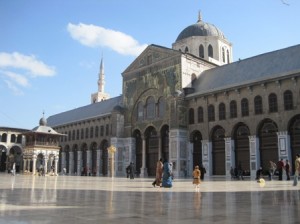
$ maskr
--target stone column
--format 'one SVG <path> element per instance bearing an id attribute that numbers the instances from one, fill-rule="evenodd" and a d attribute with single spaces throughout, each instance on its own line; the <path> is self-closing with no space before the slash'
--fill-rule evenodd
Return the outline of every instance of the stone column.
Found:
<path id="1" fill-rule="evenodd" d="M 96 152 L 97 159 L 96 160 L 96 176 L 99 176 L 100 160 L 101 156 L 100 158 L 100 149 L 97 149 Z"/>
<path id="2" fill-rule="evenodd" d="M 205 168 L 208 176 L 211 176 L 212 174 L 212 159 L 211 150 L 212 152 L 211 142 L 208 141 L 210 140 L 202 140 L 202 155 L 203 165 Z"/>
<path id="3" fill-rule="evenodd" d="M 261 165 L 260 162 L 259 144 L 259 139 L 254 135 L 253 136 L 249 136 L 249 142 L 250 160 L 250 167 L 251 179 L 255 179 L 256 177 L 256 171 L 260 166 Z"/>
<path id="4" fill-rule="evenodd" d="M 48 158 L 49 160 L 48 155 L 45 155 L 44 158 L 44 172 L 46 175 L 48 171 L 47 167 L 48 169 Z"/>
<path id="5" fill-rule="evenodd" d="M 81 175 L 81 171 L 82 165 L 81 167 L 82 157 L 82 151 L 78 150 L 77 153 L 77 176 L 80 176 Z"/>
<path id="6" fill-rule="evenodd" d="M 32 174 L 35 175 L 36 173 L 36 163 L 37 155 L 34 154 L 32 157 L 33 163 L 33 167 Z"/>
<path id="7" fill-rule="evenodd" d="M 224 138 L 225 142 L 225 164 L 226 174 L 225 172 L 226 177 L 230 177 L 230 170 L 232 166 L 233 168 L 238 164 L 235 164 L 235 159 L 234 150 L 234 143 L 230 136 L 229 138 Z"/>
<path id="8" fill-rule="evenodd" d="M 140 176 L 142 177 L 146 177 L 148 176 L 147 174 L 146 159 L 146 142 L 145 137 L 142 137 L 142 164 Z"/>
<path id="9" fill-rule="evenodd" d="M 55 160 L 55 164 L 54 167 L 55 167 L 54 170 L 54 175 L 57 176 L 58 167 L 59 155 L 56 155 L 55 158 L 54 162 Z"/>
<path id="10" fill-rule="evenodd" d="M 61 165 L 62 171 L 65 167 L 66 169 L 66 154 L 67 153 L 63 152 L 61 154 Z"/>
<path id="11" fill-rule="evenodd" d="M 23 156 L 23 172 L 25 173 L 27 162 L 27 158 L 24 158 Z"/>
<path id="12" fill-rule="evenodd" d="M 92 174 L 91 163 L 91 153 L 92 155 L 91 150 L 87 150 L 86 154 L 87 152 L 87 159 L 86 157 L 87 162 L 86 160 L 87 168 L 87 175 L 89 175 L 89 170 Z"/>
<path id="13" fill-rule="evenodd" d="M 75 152 L 71 151 L 69 153 L 69 168 L 68 172 L 69 170 L 69 175 L 70 175 L 74 174 L 75 170 L 74 172 L 74 153 Z"/>

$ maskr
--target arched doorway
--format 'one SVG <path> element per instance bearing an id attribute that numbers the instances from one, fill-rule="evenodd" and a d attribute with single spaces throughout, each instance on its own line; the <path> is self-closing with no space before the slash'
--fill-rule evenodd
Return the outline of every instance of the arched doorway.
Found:
<path id="1" fill-rule="evenodd" d="M 84 143 L 81 148 L 82 154 L 82 160 L 81 165 L 82 163 L 81 171 L 81 175 L 83 176 L 87 176 L 88 171 L 87 162 L 87 151 L 88 149 L 86 143 Z"/>
<path id="2" fill-rule="evenodd" d="M 240 163 L 241 165 L 242 170 L 244 170 L 244 175 L 246 176 L 250 176 L 250 156 L 249 141 L 249 137 L 250 133 L 249 129 L 245 124 L 241 123 L 239 123 L 236 127 L 234 132 L 235 152 L 235 163 L 237 167 Z"/>
<path id="3" fill-rule="evenodd" d="M 69 168 L 70 160 L 70 148 L 68 144 L 67 146 L 66 146 L 64 151 L 65 151 L 66 158 L 65 159 L 65 165 L 66 171 L 69 175 L 70 173 L 70 166 Z"/>
<path id="4" fill-rule="evenodd" d="M 102 164 L 102 175 L 105 176 L 108 174 L 108 142 L 109 141 L 105 140 L 103 142 L 102 140 L 101 146 L 102 154 L 101 158 Z"/>
<path id="5" fill-rule="evenodd" d="M 269 119 L 264 119 L 261 123 L 258 130 L 259 139 L 260 159 L 261 166 L 263 170 L 268 170 L 269 166 L 269 161 L 272 161 L 276 163 L 279 160 L 278 155 L 278 139 L 277 135 L 278 129 L 276 123 Z"/>
<path id="6" fill-rule="evenodd" d="M 143 155 L 142 141 L 141 134 L 139 130 L 135 130 L 133 133 L 133 138 L 135 138 L 136 150 L 136 159 L 135 164 L 136 162 L 136 171 L 139 175 L 140 174 L 140 170 L 142 166 L 142 153 Z"/>
<path id="7" fill-rule="evenodd" d="M 213 175 L 225 175 L 225 138 L 225 131 L 222 127 L 218 126 L 214 128 L 212 132 L 212 150 L 213 170 Z"/>
<path id="8" fill-rule="evenodd" d="M 18 146 L 14 146 L 10 149 L 9 154 L 8 169 L 11 169 L 14 162 L 15 162 L 16 166 L 16 172 L 19 173 L 23 163 L 22 154 L 22 149 Z"/>
<path id="9" fill-rule="evenodd" d="M 193 169 L 196 165 L 200 166 L 202 163 L 202 136 L 200 132 L 201 131 L 193 131 L 191 135 L 191 141 L 193 144 Z"/>
<path id="10" fill-rule="evenodd" d="M 296 115 L 298 116 L 293 117 L 289 123 L 289 124 L 288 128 L 291 142 L 291 146 L 292 162 L 292 169 L 294 174 L 295 168 L 295 162 L 296 154 L 300 153 L 300 115 Z"/>
<path id="11" fill-rule="evenodd" d="M 0 146 L 0 172 L 5 172 L 6 170 L 7 152 L 7 148 L 5 146 L 1 145 Z"/>
<path id="12" fill-rule="evenodd" d="M 75 175 L 80 175 L 80 171 L 78 171 L 78 163 L 77 165 L 78 161 L 77 163 L 78 159 L 78 145 L 74 145 L 72 150 L 73 152 L 73 162 L 72 160 L 73 164 L 73 169 L 74 169 L 73 171 Z M 70 173 L 72 173 L 72 170 L 70 170 Z"/>
<path id="13" fill-rule="evenodd" d="M 97 143 L 95 142 L 93 142 L 91 146 L 92 158 L 92 162 L 91 166 L 92 168 L 91 167 L 92 175 L 95 176 L 96 176 L 97 170 Z"/>
<path id="14" fill-rule="evenodd" d="M 152 127 L 148 127 L 145 132 L 146 144 L 146 164 L 148 176 L 155 176 L 156 172 L 156 163 L 158 160 L 159 143 L 159 139 L 157 133 L 157 132 L 154 127 L 150 126 Z"/>
<path id="15" fill-rule="evenodd" d="M 169 161 L 169 127 L 166 125 L 162 127 L 161 132 L 161 158 L 164 159 L 168 159 Z"/>

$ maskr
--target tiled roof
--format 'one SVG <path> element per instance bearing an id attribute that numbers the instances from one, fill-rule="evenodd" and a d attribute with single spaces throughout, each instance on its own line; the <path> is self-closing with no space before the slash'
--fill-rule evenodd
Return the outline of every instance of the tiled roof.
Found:
<path id="1" fill-rule="evenodd" d="M 291 47 L 263 54 L 229 64 L 204 71 L 197 80 L 196 79 L 192 87 L 196 90 L 191 96 L 217 91 L 221 91 L 227 89 L 262 81 L 274 78 L 279 78 L 291 74 L 300 73 L 300 45 L 296 45 Z"/>
<path id="2" fill-rule="evenodd" d="M 111 98 L 103 101 L 91 104 L 71 110 L 54 115 L 48 117 L 47 121 L 47 125 L 51 127 L 77 122 L 93 118 L 98 117 L 102 115 L 108 114 L 112 112 L 115 106 L 119 106 L 122 105 L 122 96 L 118 96 L 118 97 Z"/>

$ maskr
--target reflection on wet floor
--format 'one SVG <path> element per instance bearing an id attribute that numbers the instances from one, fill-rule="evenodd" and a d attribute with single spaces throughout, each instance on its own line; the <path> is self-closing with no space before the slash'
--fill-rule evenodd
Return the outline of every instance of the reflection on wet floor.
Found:
<path id="1" fill-rule="evenodd" d="M 299 192 L 300 186 L 292 187 L 290 182 L 279 181 L 267 182 L 265 187 L 261 187 L 254 181 L 244 181 L 218 180 L 214 179 L 203 181 L 200 192 L 195 192 L 190 180 L 175 180 L 173 189 L 153 188 L 151 184 L 152 179 L 137 179 L 131 180 L 124 178 L 84 177 L 71 177 L 67 176 L 51 177 L 34 177 L 21 175 L 13 177 L 6 175 L 0 175 L 1 180 L 0 189 L 1 202 L 0 207 L 0 223 L 134 223 L 193 223 L 197 221 L 203 223 L 299 223 L 300 217 L 300 196 Z"/>

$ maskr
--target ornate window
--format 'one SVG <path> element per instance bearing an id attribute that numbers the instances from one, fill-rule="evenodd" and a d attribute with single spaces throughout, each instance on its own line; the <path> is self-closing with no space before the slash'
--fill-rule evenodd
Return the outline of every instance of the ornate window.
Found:
<path id="1" fill-rule="evenodd" d="M 81 139 L 84 139 L 84 129 L 82 127 L 81 132 Z"/>
<path id="2" fill-rule="evenodd" d="M 155 116 L 155 102 L 154 97 L 150 97 L 147 99 L 146 106 L 146 115 L 147 119 L 153 119 Z"/>
<path id="3" fill-rule="evenodd" d="M 213 58 L 213 48 L 210 44 L 208 47 L 208 56 L 212 58 Z"/>
<path id="4" fill-rule="evenodd" d="M 209 105 L 208 108 L 208 121 L 215 121 L 215 113 L 214 106 L 213 105 Z"/>
<path id="5" fill-rule="evenodd" d="M 258 97 L 257 95 L 254 99 L 254 107 L 255 113 L 256 115 L 264 113 L 263 112 L 262 97 L 258 95 Z"/>
<path id="6" fill-rule="evenodd" d="M 230 62 L 230 59 L 229 50 L 227 50 L 227 64 L 231 63 Z"/>
<path id="7" fill-rule="evenodd" d="M 219 106 L 219 120 L 225 120 L 226 118 L 226 111 L 225 104 L 224 103 L 220 103 Z"/>
<path id="8" fill-rule="evenodd" d="M 158 116 L 159 118 L 163 118 L 165 113 L 165 101 L 163 97 L 161 97 L 158 102 Z"/>
<path id="9" fill-rule="evenodd" d="M 104 136 L 104 126 L 102 124 L 100 127 L 100 136 Z"/>
<path id="10" fill-rule="evenodd" d="M 100 127 L 96 126 L 95 131 L 95 137 L 99 137 L 99 128 Z"/>
<path id="11" fill-rule="evenodd" d="M 109 134 L 109 126 L 110 125 L 106 124 L 106 136 L 110 135 Z"/>
<path id="12" fill-rule="evenodd" d="M 202 107 L 198 107 L 198 123 L 203 123 L 204 119 L 203 108 Z"/>
<path id="13" fill-rule="evenodd" d="M 202 44 L 199 46 L 199 56 L 200 58 L 204 58 L 204 48 Z"/>
<path id="14" fill-rule="evenodd" d="M 249 116 L 249 110 L 248 99 L 244 98 L 241 100 L 241 113 L 243 117 L 248 116 Z"/>
<path id="15" fill-rule="evenodd" d="M 230 118 L 236 118 L 237 116 L 237 105 L 236 101 L 232 100 L 230 103 Z"/>
<path id="16" fill-rule="evenodd" d="M 72 140 L 75 140 L 76 134 L 74 129 L 72 132 Z"/>
<path id="17" fill-rule="evenodd" d="M 293 108 L 293 95 L 291 91 L 289 90 L 288 90 L 284 92 L 284 106 L 285 110 L 292 110 Z"/>
<path id="18" fill-rule="evenodd" d="M 277 95 L 273 93 L 271 93 L 268 98 L 269 98 L 269 111 L 270 113 L 275 112 L 279 111 L 278 110 L 277 99 Z"/>
<path id="19" fill-rule="evenodd" d="M 89 135 L 89 130 L 90 129 L 86 128 L 85 133 L 85 139 L 88 139 Z"/>
<path id="20" fill-rule="evenodd" d="M 90 138 L 93 138 L 94 134 L 94 128 L 92 126 L 90 129 Z"/>
<path id="21" fill-rule="evenodd" d="M 79 140 L 80 134 L 79 128 L 78 130 L 77 128 L 76 135 L 76 140 Z"/>
<path id="22" fill-rule="evenodd" d="M 144 112 L 143 103 L 141 102 L 139 102 L 137 108 L 137 119 L 138 121 L 142 121 L 144 116 Z"/>
<path id="23" fill-rule="evenodd" d="M 189 110 L 189 124 L 194 124 L 194 110 L 195 109 L 191 108 Z"/>
<path id="24" fill-rule="evenodd" d="M 16 136 L 17 135 L 13 134 L 12 133 L 10 142 L 14 143 L 16 140 Z"/>
<path id="25" fill-rule="evenodd" d="M 71 137 L 71 131 L 69 131 L 68 134 L 68 141 L 72 141 L 71 140 L 72 135 Z"/>

